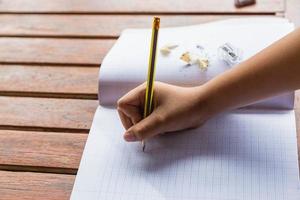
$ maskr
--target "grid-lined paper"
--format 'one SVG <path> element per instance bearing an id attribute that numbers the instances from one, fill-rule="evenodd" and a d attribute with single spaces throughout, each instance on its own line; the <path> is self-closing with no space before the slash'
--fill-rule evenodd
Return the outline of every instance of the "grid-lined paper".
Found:
<path id="1" fill-rule="evenodd" d="M 147 141 L 147 151 L 142 153 L 141 144 L 137 143 L 127 143 L 122 139 L 123 129 L 115 109 L 100 106 L 97 110 L 81 163 L 72 195 L 73 200 L 85 199 L 94 200 L 116 199 L 120 200 L 125 199 L 161 200 L 182 199 L 233 200 L 259 199 L 264 200 L 287 200 L 299 199 L 299 180 L 296 135 L 294 111 L 241 110 L 221 115 L 209 121 L 202 128 L 176 133 L 167 134 Z"/>

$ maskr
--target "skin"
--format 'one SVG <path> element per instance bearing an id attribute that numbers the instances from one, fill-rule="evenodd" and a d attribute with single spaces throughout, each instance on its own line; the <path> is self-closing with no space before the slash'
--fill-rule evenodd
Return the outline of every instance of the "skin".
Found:
<path id="1" fill-rule="evenodd" d="M 142 119 L 143 114 L 144 100 L 146 85 L 142 84 L 125 95 L 118 102 L 118 110 L 120 118 L 126 130 L 124 134 L 124 139 L 130 142 L 144 140 L 159 134 L 191 128 L 199 126 L 212 117 L 222 112 L 242 106 L 269 97 L 296 90 L 300 88 L 300 29 L 298 29 L 283 38 L 237 66 L 217 76 L 201 86 L 193 87 L 180 87 L 159 82 L 155 82 L 154 97 L 155 110 L 146 118 Z"/>

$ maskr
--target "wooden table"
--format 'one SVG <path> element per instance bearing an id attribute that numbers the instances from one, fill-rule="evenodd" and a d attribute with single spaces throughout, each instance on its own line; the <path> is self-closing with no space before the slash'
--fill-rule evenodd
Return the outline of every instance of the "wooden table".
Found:
<path id="1" fill-rule="evenodd" d="M 300 21 L 300 17 L 298 13 L 300 9 L 299 2 L 295 0 L 258 0 L 256 5 L 237 10 L 233 5 L 233 0 L 212 0 L 206 1 L 184 0 L 154 0 L 150 1 L 130 0 L 26 0 L 0 0 L 0 120 L 0 199 L 69 199 L 82 153 L 97 104 L 97 84 L 98 72 L 102 59 L 115 42 L 122 29 L 129 27 L 149 27 L 152 15 L 160 15 L 162 19 L 162 26 L 171 26 L 195 24 L 232 17 L 241 17 L 261 15 L 268 16 L 288 17 L 298 25 Z M 299 103 L 296 103 L 296 111 L 300 110 Z M 299 102 L 299 94 L 296 101 Z"/>

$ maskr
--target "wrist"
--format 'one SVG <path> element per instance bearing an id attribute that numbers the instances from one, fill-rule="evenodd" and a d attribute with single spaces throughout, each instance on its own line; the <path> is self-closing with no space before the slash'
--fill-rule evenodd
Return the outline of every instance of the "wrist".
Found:
<path id="1" fill-rule="evenodd" d="M 200 113 L 202 120 L 206 121 L 208 119 L 216 115 L 224 110 L 223 106 L 222 105 L 221 99 L 217 92 L 209 88 L 207 84 L 203 84 L 205 85 L 198 86 L 194 89 L 196 89 L 197 97 L 197 107 L 198 113 Z"/>

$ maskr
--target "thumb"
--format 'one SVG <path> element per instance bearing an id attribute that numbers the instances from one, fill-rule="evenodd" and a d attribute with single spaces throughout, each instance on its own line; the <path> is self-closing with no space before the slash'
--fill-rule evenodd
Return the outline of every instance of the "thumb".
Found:
<path id="1" fill-rule="evenodd" d="M 153 113 L 152 113 L 147 117 L 131 127 L 125 132 L 124 137 L 125 140 L 130 142 L 133 141 L 137 141 L 146 139 L 156 135 L 162 133 L 164 129 L 165 123 L 164 117 L 154 111 Z"/>

